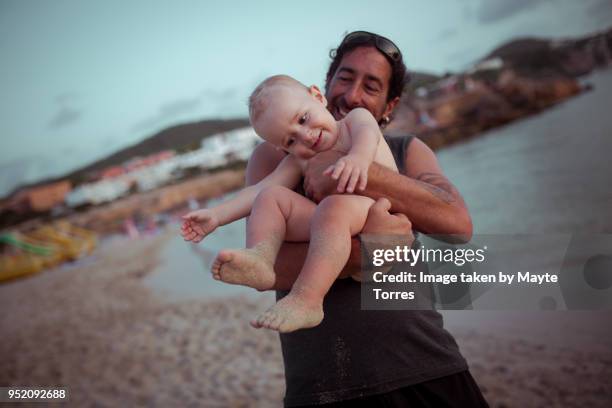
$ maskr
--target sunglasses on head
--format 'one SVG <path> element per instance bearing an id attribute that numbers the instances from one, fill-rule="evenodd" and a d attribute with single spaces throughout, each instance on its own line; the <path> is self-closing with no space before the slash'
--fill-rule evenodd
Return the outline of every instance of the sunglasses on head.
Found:
<path id="1" fill-rule="evenodd" d="M 346 35 L 343 40 L 338 49 L 342 49 L 342 47 L 356 41 L 374 39 L 374 43 L 377 49 L 392 61 L 397 62 L 402 59 L 402 54 L 396 45 L 389 39 L 373 33 L 365 31 L 355 31 Z"/>

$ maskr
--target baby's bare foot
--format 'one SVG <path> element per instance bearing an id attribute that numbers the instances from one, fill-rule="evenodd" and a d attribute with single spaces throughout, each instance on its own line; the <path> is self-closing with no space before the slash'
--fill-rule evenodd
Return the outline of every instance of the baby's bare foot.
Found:
<path id="1" fill-rule="evenodd" d="M 283 298 L 256 319 L 251 322 L 251 325 L 256 328 L 266 328 L 278 331 L 282 333 L 286 333 L 301 329 L 314 327 L 320 324 L 323 319 L 324 314 L 322 308 L 322 303 L 316 304 L 305 302 L 297 296 L 290 294 Z"/>
<path id="2" fill-rule="evenodd" d="M 252 249 L 239 249 L 235 250 L 221 250 L 211 265 L 211 270 L 214 279 L 228 283 L 242 285 L 254 288 L 258 290 L 268 290 L 273 287 L 275 280 L 275 276 L 273 266 L 262 256 L 256 251 Z"/>

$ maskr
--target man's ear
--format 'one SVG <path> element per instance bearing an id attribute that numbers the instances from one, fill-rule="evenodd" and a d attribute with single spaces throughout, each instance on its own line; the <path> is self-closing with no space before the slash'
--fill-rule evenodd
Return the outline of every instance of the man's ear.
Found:
<path id="1" fill-rule="evenodd" d="M 316 85 L 311 85 L 309 88 L 309 93 L 316 99 L 322 103 L 326 108 L 327 104 L 327 100 L 323 94 L 320 90 Z"/>
<path id="2" fill-rule="evenodd" d="M 382 116 L 385 117 L 389 117 L 399 102 L 400 101 L 400 97 L 395 97 L 390 101 L 386 103 L 385 109 Z"/>

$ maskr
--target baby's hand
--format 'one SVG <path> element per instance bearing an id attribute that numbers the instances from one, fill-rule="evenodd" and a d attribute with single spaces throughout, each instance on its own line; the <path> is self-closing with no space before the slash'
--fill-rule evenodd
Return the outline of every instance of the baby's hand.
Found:
<path id="1" fill-rule="evenodd" d="M 356 187 L 360 190 L 366 189 L 369 164 L 368 160 L 364 160 L 358 156 L 354 155 L 346 155 L 338 160 L 335 164 L 328 167 L 323 174 L 330 175 L 332 179 L 339 180 L 337 188 L 337 191 L 341 193 L 345 192 L 352 193 L 354 192 Z"/>
<path id="2" fill-rule="evenodd" d="M 203 238 L 214 231 L 218 227 L 219 223 L 218 218 L 214 211 L 207 209 L 203 209 L 188 213 L 182 217 L 184 221 L 181 228 L 181 235 L 185 241 L 190 241 L 196 243 L 200 242 Z"/>

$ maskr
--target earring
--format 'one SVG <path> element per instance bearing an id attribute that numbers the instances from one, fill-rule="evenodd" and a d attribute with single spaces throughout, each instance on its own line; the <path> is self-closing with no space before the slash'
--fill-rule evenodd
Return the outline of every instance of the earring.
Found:
<path id="1" fill-rule="evenodd" d="M 391 119 L 387 116 L 384 116 L 385 117 L 382 117 L 380 126 L 382 127 L 380 128 L 384 128 L 390 123 Z"/>

